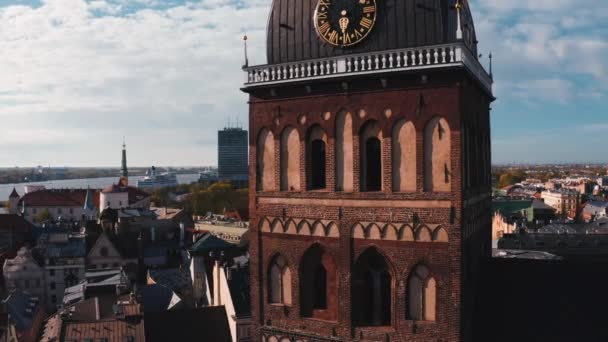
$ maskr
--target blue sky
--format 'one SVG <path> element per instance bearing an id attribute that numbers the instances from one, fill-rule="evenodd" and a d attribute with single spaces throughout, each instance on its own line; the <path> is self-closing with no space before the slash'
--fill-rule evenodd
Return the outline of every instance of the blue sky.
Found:
<path id="1" fill-rule="evenodd" d="M 119 165 L 121 140 L 126 135 L 131 165 L 207 165 L 216 163 L 216 130 L 224 126 L 229 119 L 247 122 L 247 97 L 238 90 L 245 77 L 240 69 L 242 62 L 242 36 L 246 31 L 250 39 L 250 61 L 254 64 L 265 63 L 265 28 L 270 0 L 207 0 L 186 2 L 174 0 L 53 0 L 33 1 L 0 0 L 0 126 L 0 167 L 42 165 L 94 166 Z M 602 0 L 483 0 L 471 0 L 481 52 L 486 66 L 488 52 L 493 51 L 496 101 L 492 113 L 494 162 L 608 162 L 605 138 L 608 127 L 608 1 Z"/>

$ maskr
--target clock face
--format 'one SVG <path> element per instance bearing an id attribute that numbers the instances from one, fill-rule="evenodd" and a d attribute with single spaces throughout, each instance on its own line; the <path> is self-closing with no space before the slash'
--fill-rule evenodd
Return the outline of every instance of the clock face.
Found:
<path id="1" fill-rule="evenodd" d="M 314 17 L 315 27 L 320 37 L 327 42 L 335 46 L 343 47 L 355 45 L 363 40 L 371 31 L 374 26 L 376 20 L 377 12 L 376 0 L 319 0 Z"/>

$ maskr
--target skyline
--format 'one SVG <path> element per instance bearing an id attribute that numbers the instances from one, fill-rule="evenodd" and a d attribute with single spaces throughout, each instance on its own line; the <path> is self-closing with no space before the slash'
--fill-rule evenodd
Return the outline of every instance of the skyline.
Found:
<path id="1" fill-rule="evenodd" d="M 3 147 L 0 167 L 48 165 L 88 167 L 102 165 L 119 165 L 121 140 L 126 136 L 130 165 L 216 165 L 217 130 L 223 128 L 228 118 L 247 124 L 247 96 L 239 91 L 244 79 L 242 35 L 248 35 L 250 65 L 265 64 L 265 31 L 270 1 L 206 0 L 193 2 L 144 0 L 132 1 L 120 0 L 98 1 L 70 0 L 14 1 L 0 0 L 0 49 L 7 52 L 0 61 L 0 71 L 5 76 L 0 81 L 0 143 Z M 608 117 L 605 112 L 608 95 L 608 61 L 601 57 L 608 53 L 608 5 L 602 0 L 581 0 L 574 9 L 566 0 L 537 2 L 492 0 L 483 2 L 471 1 L 484 66 L 488 66 L 488 53 L 493 53 L 496 101 L 492 113 L 493 164 L 517 163 L 602 163 L 608 160 L 597 148 L 603 141 L 602 133 L 608 131 Z"/>

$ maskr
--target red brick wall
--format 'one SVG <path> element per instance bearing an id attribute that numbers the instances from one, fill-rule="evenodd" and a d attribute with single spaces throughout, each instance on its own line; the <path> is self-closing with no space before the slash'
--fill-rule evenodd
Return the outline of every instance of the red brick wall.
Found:
<path id="1" fill-rule="evenodd" d="M 265 127 L 272 130 L 276 140 L 276 164 L 280 165 L 279 139 L 283 130 L 290 125 L 296 128 L 302 141 L 301 181 L 306 179 L 304 144 L 308 128 L 319 123 L 328 134 L 327 159 L 327 191 L 251 193 L 250 204 L 252 234 L 250 247 L 252 267 L 252 306 L 254 321 L 254 341 L 260 340 L 256 332 L 262 325 L 326 336 L 336 335 L 346 340 L 360 339 L 383 340 L 387 334 L 394 341 L 418 340 L 431 341 L 453 341 L 468 340 L 464 322 L 472 317 L 472 306 L 463 304 L 470 296 L 471 291 L 463 288 L 463 280 L 470 287 L 473 279 L 466 279 L 462 269 L 463 258 L 476 269 L 473 261 L 481 252 L 485 228 L 490 238 L 490 219 L 485 210 L 488 206 L 487 189 L 481 186 L 473 190 L 462 188 L 462 165 L 463 155 L 460 128 L 466 111 L 474 110 L 481 119 L 489 115 L 489 97 L 462 82 L 444 85 L 431 84 L 402 89 L 322 96 L 269 100 L 250 97 L 250 180 L 256 181 L 256 149 L 258 132 Z M 384 328 L 355 328 L 351 322 L 351 293 L 350 274 L 358 256 L 371 246 L 376 246 L 385 256 L 392 270 L 393 292 L 392 326 Z M 336 298 L 337 304 L 337 321 L 302 319 L 299 314 L 299 261 L 306 250 L 315 243 L 321 244 L 334 259 L 337 270 Z M 451 193 L 423 193 L 423 141 L 425 125 L 436 116 L 443 116 L 451 128 Z M 413 193 L 392 193 L 391 137 L 393 125 L 403 117 L 414 122 L 417 133 L 417 191 Z M 351 239 L 351 228 L 359 222 L 412 223 L 415 215 L 421 224 L 440 224 L 448 231 L 449 243 L 433 243 Z M 383 134 L 383 191 L 376 193 L 359 193 L 359 130 L 366 121 L 371 119 L 379 121 Z M 437 322 L 414 322 L 406 320 L 406 285 L 411 270 L 420 263 L 427 265 L 437 280 Z M 353 113 L 354 159 L 354 193 L 335 192 L 335 115 L 342 110 Z M 259 232 L 257 228 L 260 221 L 265 217 L 292 218 L 335 221 L 340 230 L 340 238 L 309 237 Z M 268 304 L 266 280 L 267 268 L 271 258 L 279 252 L 287 258 L 292 272 L 293 305 L 287 308 Z M 332 207 L 316 205 L 320 199 L 402 200 L 425 201 L 417 208 Z M 304 205 L 278 204 L 261 204 L 260 198 L 299 198 L 307 200 Z M 472 198 L 482 198 L 464 207 L 465 191 Z M 450 201 L 451 209 L 437 205 L 438 201 Z M 393 115 L 388 118 L 384 116 L 385 109 L 391 109 Z M 297 121 L 300 115 L 306 115 L 305 125 Z M 328 121 L 321 116 L 326 111 L 332 114 Z M 357 114 L 363 108 L 367 114 L 363 119 Z M 280 180 L 280 168 L 277 167 L 275 179 Z M 489 118 L 481 128 L 489 130 Z M 424 108 L 419 108 L 421 95 L 424 99 Z M 480 167 L 489 170 L 488 165 L 474 165 Z M 465 223 L 475 229 L 464 229 Z"/>

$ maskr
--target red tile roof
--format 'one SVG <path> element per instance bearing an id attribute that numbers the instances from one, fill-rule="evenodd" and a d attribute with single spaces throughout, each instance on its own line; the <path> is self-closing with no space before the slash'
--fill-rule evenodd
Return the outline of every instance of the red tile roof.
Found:
<path id="1" fill-rule="evenodd" d="M 87 189 L 46 189 L 25 194 L 20 200 L 19 205 L 22 205 L 24 201 L 26 207 L 84 207 L 87 191 Z M 99 208 L 99 190 L 90 189 L 93 193 L 93 203 L 95 207 Z"/>

